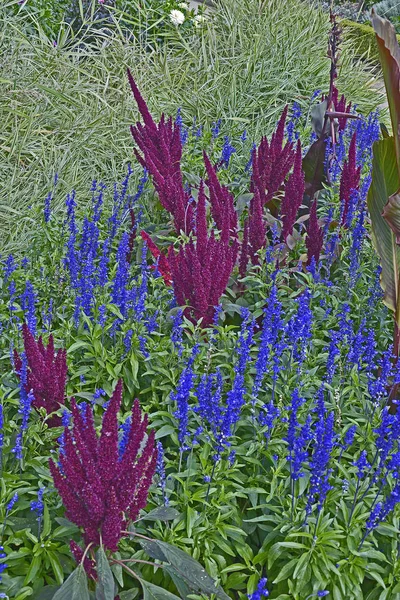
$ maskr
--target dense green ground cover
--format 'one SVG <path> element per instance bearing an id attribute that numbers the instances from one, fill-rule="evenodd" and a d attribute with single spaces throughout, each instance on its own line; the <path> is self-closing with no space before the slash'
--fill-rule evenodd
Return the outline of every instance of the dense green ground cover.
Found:
<path id="1" fill-rule="evenodd" d="M 60 198 L 72 188 L 84 193 L 88 178 L 96 178 L 109 184 L 122 177 L 126 163 L 133 157 L 128 126 L 135 118 L 135 107 L 127 91 L 125 73 L 128 66 L 133 69 L 137 80 L 155 114 L 175 114 L 180 106 L 186 123 L 194 118 L 206 128 L 222 117 L 225 134 L 247 128 L 249 142 L 258 141 L 261 135 L 270 133 L 285 102 L 299 101 L 304 108 L 314 90 L 322 88 L 328 78 L 329 62 L 326 57 L 325 42 L 329 24 L 327 15 L 297 0 L 286 1 L 283 11 L 281 2 L 260 3 L 254 0 L 222 2 L 211 23 L 182 37 L 179 29 L 171 32 L 170 43 L 145 49 L 133 40 L 127 41 L 117 32 L 97 37 L 86 43 L 74 38 L 60 36 L 57 48 L 46 34 L 23 33 L 21 20 L 8 16 L 0 19 L 0 47 L 2 70 L 0 105 L 2 128 L 0 140 L 1 205 L 0 216 L 1 245 L 17 249 L 24 243 L 31 224 L 28 207 L 43 201 L 55 171 L 60 175 Z M 370 86 L 371 72 L 353 58 L 350 48 L 344 46 L 339 76 L 341 89 L 366 114 L 381 103 L 381 96 Z"/>
<path id="2" fill-rule="evenodd" d="M 320 92 L 334 98 L 325 51 L 326 16 L 301 3 L 264 4 L 252 1 L 222 5 L 213 22 L 193 38 L 173 37 L 156 52 L 115 35 L 86 44 L 24 37 L 16 19 L 3 28 L 5 75 L 1 147 L 4 166 L 4 227 L 14 224 L 5 244 L 14 251 L 2 255 L 0 275 L 0 519 L 0 597 L 18 600 L 206 599 L 259 600 L 287 600 L 329 596 L 337 600 L 389 600 L 399 598 L 400 411 L 395 410 L 400 371 L 393 355 L 393 320 L 382 300 L 379 262 L 372 245 L 367 200 L 379 192 L 379 154 L 396 191 L 395 158 L 390 138 L 381 139 L 380 115 L 372 110 L 381 99 L 366 86 L 371 74 L 356 65 L 344 46 L 336 85 L 348 96 L 334 103 L 358 118 L 339 118 L 334 144 L 322 126 L 326 108 Z M 143 125 L 128 133 L 138 114 L 126 80 L 129 65 L 156 121 L 134 87 Z M 323 144 L 324 167 L 314 179 L 302 155 Z M 147 429 L 132 410 L 134 397 L 149 420 Z M 318 180 L 318 201 L 310 205 L 307 195 Z M 286 119 L 280 115 L 287 101 L 291 100 Z M 173 119 L 158 123 L 162 110 Z M 205 565 L 207 575 L 188 556 Z"/>

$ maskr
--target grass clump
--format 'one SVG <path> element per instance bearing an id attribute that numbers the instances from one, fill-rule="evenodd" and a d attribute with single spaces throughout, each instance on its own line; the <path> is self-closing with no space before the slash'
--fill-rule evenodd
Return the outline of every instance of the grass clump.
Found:
<path id="1" fill-rule="evenodd" d="M 294 101 L 305 105 L 315 89 L 322 88 L 327 80 L 329 65 L 325 50 L 325 42 L 329 24 L 327 15 L 298 0 L 262 2 L 255 0 L 219 2 L 216 12 L 207 25 L 189 39 L 180 35 L 179 29 L 171 33 L 167 43 L 159 48 L 127 39 L 117 30 L 88 32 L 90 42 L 75 38 L 68 28 L 61 30 L 56 45 L 42 30 L 36 35 L 23 35 L 22 17 L 4 18 L 0 21 L 0 59 L 3 65 L 0 95 L 0 113 L 2 125 L 0 136 L 0 170 L 2 177 L 0 200 L 0 229 L 2 246 L 14 249 L 24 243 L 30 225 L 29 208 L 46 197 L 55 171 L 59 174 L 61 191 L 68 192 L 73 186 L 78 192 L 86 189 L 88 178 L 95 178 L 108 183 L 120 179 L 133 152 L 128 126 L 136 119 L 135 105 L 127 92 L 126 67 L 130 66 L 153 112 L 173 114 L 181 106 L 184 121 L 190 123 L 194 116 L 202 125 L 222 118 L 223 125 L 231 131 L 234 124 L 247 129 L 249 142 L 272 130 L 283 104 Z M 381 103 L 380 95 L 370 87 L 372 72 L 352 60 L 351 47 L 344 45 L 339 78 L 341 90 L 367 113 Z"/>

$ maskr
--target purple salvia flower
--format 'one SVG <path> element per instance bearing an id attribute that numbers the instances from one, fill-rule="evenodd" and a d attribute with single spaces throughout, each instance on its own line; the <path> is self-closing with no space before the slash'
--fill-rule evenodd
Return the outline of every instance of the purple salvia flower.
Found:
<path id="1" fill-rule="evenodd" d="M 172 328 L 171 339 L 175 348 L 178 350 L 179 357 L 183 356 L 182 355 L 183 349 L 183 312 L 180 308 L 175 315 L 171 317 L 172 319 Z"/>
<path id="2" fill-rule="evenodd" d="M 25 312 L 26 320 L 28 326 L 31 332 L 35 337 L 37 329 L 37 324 L 36 311 L 35 307 L 37 300 L 37 295 L 33 287 L 32 283 L 28 280 L 26 283 L 25 290 L 21 297 L 21 304 L 22 308 Z"/>
<path id="3" fill-rule="evenodd" d="M 253 594 L 249 594 L 248 597 L 249 600 L 261 600 L 264 598 L 268 598 L 269 594 L 269 592 L 266 587 L 267 583 L 267 578 L 263 577 L 265 578 L 260 579 L 256 590 Z"/>
<path id="4" fill-rule="evenodd" d="M 221 161 L 225 166 L 226 167 L 228 166 L 232 155 L 236 152 L 236 148 L 234 148 L 231 144 L 228 136 L 225 136 L 224 141 L 224 143 L 221 155 Z"/>
<path id="5" fill-rule="evenodd" d="M 175 393 L 171 393 L 171 400 L 177 404 L 177 410 L 174 412 L 174 416 L 178 419 L 179 423 L 178 439 L 180 444 L 180 449 L 181 453 L 189 448 L 186 441 L 188 434 L 189 408 L 189 397 L 192 390 L 195 377 L 195 374 L 193 368 L 195 358 L 198 353 L 199 349 L 198 345 L 195 345 L 192 350 L 191 355 L 184 369 L 181 374 L 177 388 Z"/>
<path id="6" fill-rule="evenodd" d="M 119 309 L 123 316 L 126 316 L 127 308 L 127 288 L 129 273 L 129 263 L 127 259 L 129 250 L 129 237 L 128 233 L 124 232 L 119 245 L 117 253 L 117 270 L 114 278 L 111 298 L 113 303 L 118 306 Z"/>

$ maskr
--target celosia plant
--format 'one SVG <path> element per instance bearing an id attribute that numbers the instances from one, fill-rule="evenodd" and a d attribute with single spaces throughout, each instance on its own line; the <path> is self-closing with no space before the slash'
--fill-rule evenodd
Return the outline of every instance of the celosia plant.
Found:
<path id="1" fill-rule="evenodd" d="M 348 214 L 350 210 L 350 205 L 353 193 L 358 189 L 360 180 L 361 167 L 357 167 L 356 158 L 356 133 L 354 133 L 351 140 L 348 153 L 348 157 L 344 163 L 340 183 L 340 189 L 339 196 L 340 200 L 343 204 L 342 217 L 342 225 L 347 225 Z"/>
<path id="2" fill-rule="evenodd" d="M 167 257 L 163 254 L 161 252 L 150 236 L 142 229 L 141 234 L 142 239 L 146 242 L 147 246 L 150 251 L 152 255 L 156 260 L 156 265 L 152 265 L 151 269 L 155 270 L 157 269 L 163 278 L 166 285 L 171 285 L 172 283 L 170 268 Z"/>
<path id="3" fill-rule="evenodd" d="M 63 450 L 60 455 L 59 465 L 50 459 L 50 470 L 56 487 L 63 501 L 68 519 L 83 529 L 84 540 L 86 544 L 102 545 L 112 551 L 116 551 L 127 520 L 135 520 L 142 508 L 146 505 L 148 492 L 156 467 L 157 453 L 154 441 L 154 431 L 150 432 L 145 442 L 148 420 L 146 415 L 142 418 L 138 400 L 133 403 L 131 422 L 122 446 L 118 442 L 118 415 L 122 398 L 122 381 L 119 381 L 103 417 L 100 439 L 96 433 L 92 408 L 88 405 L 81 411 L 73 398 L 71 405 L 73 425 L 72 429 L 65 427 L 63 437 Z"/>
<path id="4" fill-rule="evenodd" d="M 281 116 L 276 129 L 272 136 L 270 143 L 266 137 L 262 138 L 258 148 L 254 150 L 252 162 L 252 174 L 251 191 L 258 189 L 260 193 L 263 205 L 270 201 L 281 188 L 294 162 L 294 152 L 292 143 L 288 142 L 284 143 L 285 126 L 288 109 L 287 105 Z"/>
<path id="5" fill-rule="evenodd" d="M 236 261 L 238 249 L 238 243 L 235 239 L 230 245 L 230 213 L 226 211 L 220 239 L 215 239 L 213 230 L 209 236 L 207 229 L 206 200 L 203 181 L 201 182 L 199 192 L 196 215 L 196 244 L 192 239 L 186 244 L 180 247 L 177 255 L 170 246 L 168 257 L 174 284 L 174 291 L 178 304 L 182 306 L 187 305 L 185 312 L 186 316 L 194 322 L 201 318 L 203 328 L 211 323 L 220 298 L 224 292 Z"/>
<path id="6" fill-rule="evenodd" d="M 209 196 L 211 208 L 211 213 L 218 229 L 222 230 L 224 226 L 224 222 L 226 218 L 226 212 L 229 216 L 229 227 L 231 236 L 237 236 L 238 220 L 237 213 L 235 208 L 233 195 L 229 192 L 228 188 L 220 183 L 217 177 L 216 171 L 206 153 L 204 152 L 203 154 L 207 175 L 206 183 L 209 189 Z"/>
<path id="7" fill-rule="evenodd" d="M 319 225 L 317 217 L 317 200 L 314 200 L 311 206 L 309 219 L 307 229 L 306 243 L 307 251 L 307 264 L 310 265 L 313 258 L 317 264 L 318 263 L 323 244 L 324 235 L 323 230 Z"/>
<path id="8" fill-rule="evenodd" d="M 293 227 L 296 221 L 297 214 L 303 200 L 305 185 L 305 180 L 302 168 L 302 153 L 300 141 L 298 141 L 296 151 L 293 171 L 289 177 L 285 185 L 285 191 L 280 210 L 282 218 L 282 237 L 285 242 L 287 236 L 293 232 Z"/>
<path id="9" fill-rule="evenodd" d="M 134 148 L 134 152 L 139 162 L 149 173 L 152 177 L 155 188 L 162 205 L 173 217 L 175 229 L 178 233 L 182 231 L 188 233 L 192 230 L 193 209 L 190 199 L 190 192 L 184 189 L 180 164 L 182 156 L 182 142 L 180 136 L 180 128 L 171 118 L 165 119 L 164 115 L 161 116 L 160 122 L 156 124 L 129 70 L 128 77 L 130 85 L 144 123 L 137 122 L 136 126 L 131 126 L 131 133 L 142 154 Z"/>
<path id="10" fill-rule="evenodd" d="M 55 353 L 53 336 L 50 335 L 47 347 L 45 347 L 41 336 L 37 342 L 26 324 L 23 324 L 22 331 L 28 370 L 27 371 L 27 381 L 25 388 L 26 393 L 32 391 L 34 398 L 32 401 L 32 406 L 37 409 L 44 408 L 48 414 L 55 412 L 65 403 L 65 389 L 67 374 L 66 349 L 60 349 Z M 22 360 L 17 351 L 14 351 L 14 356 L 15 368 L 18 375 L 20 374 L 22 365 Z M 54 416 L 47 422 L 51 426 L 57 426 L 61 424 L 61 420 L 59 416 Z"/>
<path id="11" fill-rule="evenodd" d="M 258 260 L 257 252 L 266 245 L 266 227 L 263 216 L 263 207 L 261 194 L 258 188 L 256 188 L 250 202 L 249 211 L 249 215 L 245 225 L 245 228 L 248 222 L 249 255 L 253 264 L 257 264 Z"/>
<path id="12" fill-rule="evenodd" d="M 339 101 L 339 93 L 337 87 L 333 84 L 332 100 L 335 107 L 335 111 L 341 113 L 350 114 L 352 103 L 350 102 L 347 104 L 344 94 L 342 94 Z M 339 131 L 343 131 L 345 129 L 347 122 L 347 118 L 343 116 L 338 118 L 338 125 Z"/>

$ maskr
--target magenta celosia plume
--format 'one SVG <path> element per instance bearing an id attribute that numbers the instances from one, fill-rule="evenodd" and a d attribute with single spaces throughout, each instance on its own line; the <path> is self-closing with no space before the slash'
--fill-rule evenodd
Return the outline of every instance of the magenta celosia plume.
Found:
<path id="1" fill-rule="evenodd" d="M 203 156 L 207 174 L 206 184 L 207 184 L 209 191 L 209 197 L 212 216 L 218 229 L 222 231 L 226 217 L 227 212 L 229 216 L 229 226 L 231 236 L 236 237 L 238 225 L 238 219 L 233 196 L 229 191 L 227 187 L 222 185 L 219 181 L 215 169 L 206 153 L 203 151 Z"/>
<path id="2" fill-rule="evenodd" d="M 193 207 L 190 201 L 190 193 L 184 190 L 181 169 L 182 145 L 179 126 L 170 119 L 166 119 L 163 114 L 158 124 L 154 121 L 129 69 L 128 70 L 128 77 L 130 85 L 144 123 L 138 122 L 135 126 L 131 126 L 131 133 L 141 153 L 134 149 L 135 155 L 142 166 L 146 168 L 152 177 L 153 183 L 162 205 L 173 217 L 175 229 L 178 233 L 182 231 L 186 233 L 191 232 L 193 219 Z"/>
<path id="3" fill-rule="evenodd" d="M 286 122 L 288 107 L 286 106 L 281 116 L 276 129 L 272 136 L 270 142 L 266 137 L 262 137 L 259 147 L 253 151 L 251 191 L 258 189 L 263 205 L 270 201 L 282 187 L 289 172 L 293 166 L 294 158 L 294 153 L 293 144 L 289 142 L 284 143 L 285 124 Z"/>
<path id="4" fill-rule="evenodd" d="M 237 258 L 238 244 L 236 239 L 230 244 L 230 215 L 226 210 L 220 238 L 216 239 L 213 231 L 208 235 L 206 213 L 206 200 L 203 181 L 201 182 L 199 192 L 196 214 L 196 242 L 191 239 L 187 244 L 181 245 L 176 255 L 172 246 L 169 250 L 168 259 L 170 265 L 176 299 L 180 306 L 188 305 L 185 311 L 186 316 L 195 323 L 202 317 L 202 327 L 207 326 L 212 323 L 216 307 L 225 290 Z"/>
<path id="5" fill-rule="evenodd" d="M 170 269 L 167 257 L 162 253 L 147 232 L 142 229 L 141 234 L 142 239 L 146 242 L 147 246 L 150 251 L 152 255 L 157 261 L 157 266 L 152 264 L 151 268 L 154 270 L 157 268 L 167 286 L 172 284 Z"/>
<path id="6" fill-rule="evenodd" d="M 250 201 L 248 222 L 249 224 L 249 234 L 250 256 L 253 264 L 258 264 L 258 257 L 257 252 L 266 245 L 266 227 L 263 215 L 263 207 L 261 195 L 258 189 L 255 189 L 252 197 Z"/>
<path id="7" fill-rule="evenodd" d="M 26 324 L 23 324 L 22 330 L 25 354 L 27 361 L 27 376 L 26 393 L 32 390 L 34 398 L 32 405 L 35 409 L 45 408 L 46 412 L 50 414 L 58 410 L 65 402 L 65 389 L 67 374 L 66 349 L 60 349 L 55 353 L 53 336 L 50 335 L 47 347 L 43 344 L 42 336 L 36 341 Z M 21 358 L 18 353 L 14 351 L 15 368 L 17 373 L 21 372 L 22 363 Z M 61 423 L 61 418 L 57 416 L 53 416 L 48 422 L 49 426 L 59 426 Z"/>
<path id="8" fill-rule="evenodd" d="M 124 450 L 120 454 L 118 440 L 118 414 L 122 397 L 122 382 L 119 381 L 104 413 L 100 437 L 96 434 L 92 407 L 87 405 L 82 413 L 73 398 L 71 405 L 73 427 L 64 429 L 64 443 L 58 466 L 50 459 L 50 470 L 56 487 L 65 506 L 67 518 L 83 529 L 85 543 L 99 545 L 101 540 L 105 548 L 115 552 L 128 519 L 135 520 L 147 501 L 148 491 L 155 471 L 157 455 L 154 440 L 154 429 L 150 432 L 144 444 L 148 422 L 147 415 L 142 418 L 138 400 L 133 403 L 130 429 Z"/>
<path id="9" fill-rule="evenodd" d="M 243 238 L 240 251 L 239 266 L 239 273 L 241 277 L 245 277 L 247 272 L 248 260 L 250 254 L 249 247 L 249 219 L 246 219 L 244 225 Z"/>
<path id="10" fill-rule="evenodd" d="M 314 257 L 316 263 L 319 261 L 320 255 L 323 245 L 323 241 L 324 237 L 323 230 L 319 225 L 317 217 L 317 200 L 315 199 L 311 206 L 309 219 L 307 227 L 306 245 L 307 249 L 307 265 L 309 265 Z"/>
<path id="11" fill-rule="evenodd" d="M 340 183 L 340 189 L 339 196 L 340 200 L 343 204 L 342 219 L 342 225 L 346 224 L 352 193 L 359 188 L 361 167 L 357 167 L 356 158 L 356 133 L 354 133 L 350 142 L 348 156 L 344 163 Z"/>
<path id="12" fill-rule="evenodd" d="M 302 168 L 302 153 L 300 141 L 298 141 L 296 151 L 293 170 L 288 179 L 285 185 L 284 197 L 281 204 L 280 211 L 282 223 L 282 239 L 285 241 L 288 235 L 292 234 L 294 225 L 296 221 L 298 211 L 302 203 L 305 189 L 305 177 Z"/>
<path id="13" fill-rule="evenodd" d="M 342 93 L 340 100 L 338 99 L 339 94 L 338 90 L 335 85 L 333 87 L 332 100 L 334 104 L 336 112 L 345 113 L 350 114 L 352 104 L 350 103 L 346 104 L 346 98 Z M 338 125 L 339 131 L 343 131 L 345 128 L 348 120 L 344 117 L 338 117 Z"/>
<path id="14" fill-rule="evenodd" d="M 86 555 L 83 561 L 85 571 L 89 578 L 93 580 L 97 580 L 96 564 L 94 560 L 90 558 Z M 70 540 L 70 549 L 77 563 L 80 564 L 84 556 L 84 551 L 74 540 Z"/>

